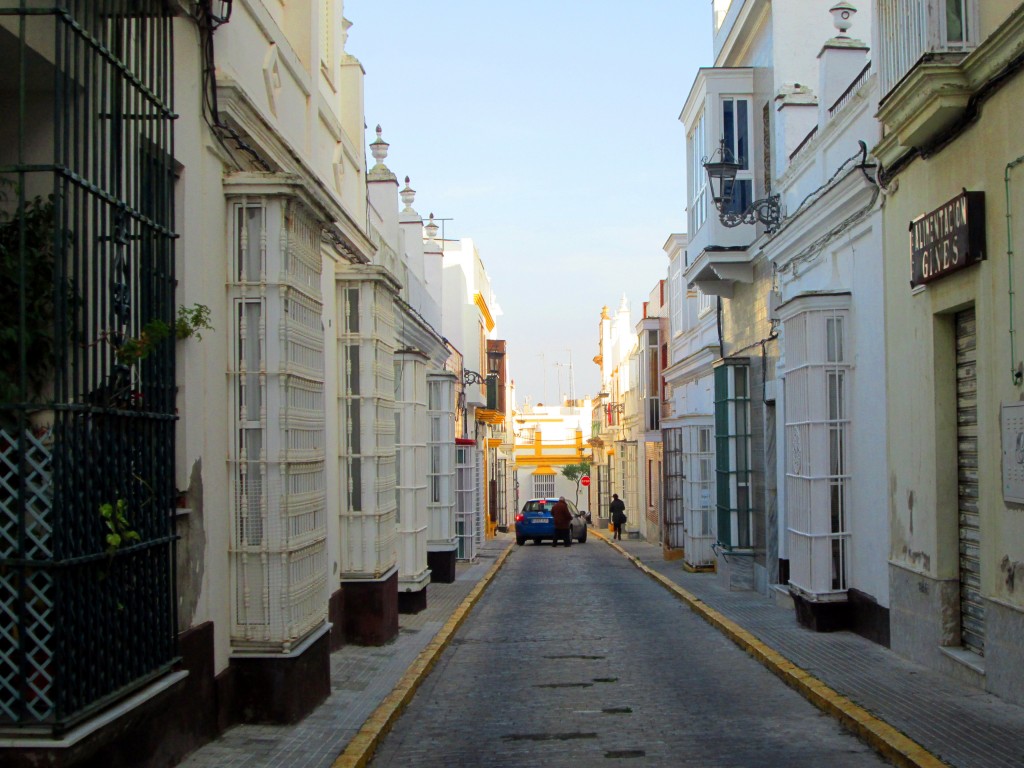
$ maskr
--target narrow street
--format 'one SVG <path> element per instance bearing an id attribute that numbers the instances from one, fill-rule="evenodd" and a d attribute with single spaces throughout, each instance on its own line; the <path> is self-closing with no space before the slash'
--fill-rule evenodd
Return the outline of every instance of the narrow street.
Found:
<path id="1" fill-rule="evenodd" d="M 548 544 L 517 547 L 376 753 L 373 766 L 530 765 L 593 765 L 608 759 L 631 759 L 642 765 L 743 766 L 859 766 L 887 764 L 880 757 L 797 694 L 594 535 L 586 544 L 555 548 Z"/>

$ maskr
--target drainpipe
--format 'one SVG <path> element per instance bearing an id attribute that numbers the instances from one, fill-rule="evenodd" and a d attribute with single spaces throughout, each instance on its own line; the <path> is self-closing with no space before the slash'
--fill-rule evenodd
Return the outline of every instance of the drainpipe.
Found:
<path id="1" fill-rule="evenodd" d="M 1007 253 L 1008 275 L 1010 359 L 1012 379 L 1014 386 L 1021 386 L 1023 373 L 1022 367 L 1017 365 L 1015 350 L 1014 304 L 1013 257 L 1012 220 L 1010 184 L 1010 173 L 1012 169 L 1024 162 L 1024 154 L 1006 165 L 1004 176 L 1007 229 Z"/>

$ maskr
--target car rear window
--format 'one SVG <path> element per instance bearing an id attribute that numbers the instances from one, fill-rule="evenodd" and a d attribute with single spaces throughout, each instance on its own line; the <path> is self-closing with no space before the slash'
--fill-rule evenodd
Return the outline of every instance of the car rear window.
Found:
<path id="1" fill-rule="evenodd" d="M 525 504 L 524 508 L 524 512 L 538 512 L 549 511 L 552 505 L 550 502 L 538 501 L 530 501 Z"/>

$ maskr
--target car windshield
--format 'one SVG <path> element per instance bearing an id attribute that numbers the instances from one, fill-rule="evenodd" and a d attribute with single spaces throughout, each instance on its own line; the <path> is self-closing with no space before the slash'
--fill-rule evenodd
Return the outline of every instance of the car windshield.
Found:
<path id="1" fill-rule="evenodd" d="M 552 505 L 552 502 L 547 502 L 543 500 L 538 500 L 536 501 L 531 501 L 527 502 L 524 508 L 524 512 L 542 512 L 549 511 Z"/>

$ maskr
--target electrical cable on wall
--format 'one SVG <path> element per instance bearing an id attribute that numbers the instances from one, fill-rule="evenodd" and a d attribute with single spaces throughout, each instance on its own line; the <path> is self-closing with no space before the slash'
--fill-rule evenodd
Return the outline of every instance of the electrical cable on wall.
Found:
<path id="1" fill-rule="evenodd" d="M 215 31 L 230 20 L 232 5 L 231 0 L 198 0 L 193 17 L 199 29 L 202 61 L 202 113 L 204 120 L 219 143 L 235 164 L 237 170 L 243 170 L 242 165 L 237 159 L 225 139 L 231 139 L 262 171 L 269 172 L 273 169 L 252 146 L 248 144 L 235 130 L 220 119 L 217 95 L 215 56 L 213 39 Z M 213 13 L 214 2 L 219 2 L 221 13 Z"/>

